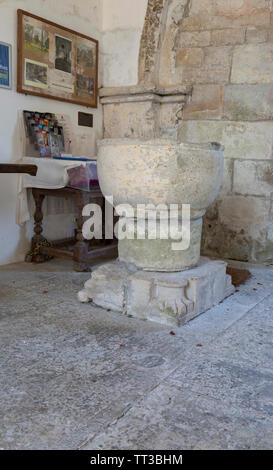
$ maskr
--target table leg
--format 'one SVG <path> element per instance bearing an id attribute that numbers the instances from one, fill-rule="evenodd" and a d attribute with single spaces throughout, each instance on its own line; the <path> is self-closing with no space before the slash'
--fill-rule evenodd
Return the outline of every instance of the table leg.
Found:
<path id="1" fill-rule="evenodd" d="M 43 229 L 42 225 L 43 217 L 42 206 L 45 196 L 46 195 L 41 194 L 38 189 L 33 189 L 32 192 L 34 198 L 35 204 L 35 208 L 34 219 L 35 223 L 34 228 L 35 235 L 32 237 L 31 246 L 31 252 L 27 255 L 26 260 L 31 262 L 38 263 L 46 262 L 50 259 L 48 256 L 40 254 L 39 251 L 39 245 L 43 243 L 47 243 L 47 241 L 42 235 Z"/>
<path id="2" fill-rule="evenodd" d="M 76 203 L 78 212 L 77 223 L 77 228 L 76 243 L 74 249 L 74 270 L 78 272 L 83 272 L 92 271 L 88 263 L 88 241 L 84 239 L 82 232 L 82 228 L 84 223 L 84 218 L 82 214 L 83 207 L 88 203 L 88 196 L 83 191 L 79 191 L 76 195 Z"/>

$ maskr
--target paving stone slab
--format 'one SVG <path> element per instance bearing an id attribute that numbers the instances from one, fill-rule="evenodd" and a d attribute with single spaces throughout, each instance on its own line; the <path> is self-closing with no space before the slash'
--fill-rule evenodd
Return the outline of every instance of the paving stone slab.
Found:
<path id="1" fill-rule="evenodd" d="M 257 413 L 247 411 L 192 392 L 173 385 L 161 384 L 140 404 L 133 407 L 121 419 L 109 426 L 107 430 L 97 436 L 85 445 L 84 449 L 89 450 L 115 449 L 156 450 L 164 449 L 173 450 L 200 449 L 206 450 L 211 449 L 215 450 L 244 449 L 272 449 L 273 426 L 272 422 Z"/>
<path id="2" fill-rule="evenodd" d="M 125 316 L 86 304 L 79 304 L 75 296 L 84 281 L 84 277 L 69 273 L 36 273 L 0 272 L 0 311 L 2 315 L 0 319 L 0 447 L 6 449 L 71 449 L 86 445 L 122 448 L 125 441 L 127 448 L 149 449 L 214 448 L 269 448 L 272 435 L 271 351 L 271 337 L 273 296 L 269 294 L 272 287 L 273 269 L 253 269 L 254 276 L 232 296 L 223 303 L 184 326 L 173 330 L 175 335 L 170 334 L 171 328 L 159 324 Z M 41 290 L 47 290 L 48 294 L 41 296 Z M 169 400 L 173 401 L 173 408 L 169 407 Z"/>
<path id="3" fill-rule="evenodd" d="M 218 355 L 222 358 L 228 358 L 235 361 L 239 358 L 247 362 L 252 365 L 270 369 L 273 365 L 273 356 L 272 352 L 273 338 L 273 310 L 272 305 L 273 299 L 273 295 L 270 295 L 247 313 L 245 316 L 235 323 L 212 343 L 208 348 L 208 352 L 212 352 L 212 354 Z"/>
<path id="4" fill-rule="evenodd" d="M 273 374 L 272 370 L 257 368 L 243 362 L 229 360 L 203 352 L 197 357 L 185 364 L 169 375 L 165 382 L 182 387 L 187 390 L 219 400 L 228 405 L 239 407 L 246 410 L 254 410 L 266 416 L 273 416 Z"/>

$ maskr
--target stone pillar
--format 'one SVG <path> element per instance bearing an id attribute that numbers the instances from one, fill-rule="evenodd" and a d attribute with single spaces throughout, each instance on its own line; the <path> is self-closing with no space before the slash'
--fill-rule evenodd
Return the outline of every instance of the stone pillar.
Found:
<path id="1" fill-rule="evenodd" d="M 112 196 L 114 206 L 119 213 L 124 216 L 119 206 L 124 203 L 130 205 L 130 209 L 121 220 L 120 224 L 126 223 L 127 237 L 119 240 L 119 260 L 103 265 L 93 271 L 92 277 L 79 294 L 79 301 L 86 302 L 92 300 L 95 305 L 133 316 L 175 326 L 185 323 L 220 302 L 235 291 L 230 278 L 226 273 L 226 262 L 200 259 L 200 245 L 202 229 L 202 219 L 207 207 L 216 199 L 222 181 L 223 167 L 222 148 L 220 144 L 193 144 L 179 141 L 178 130 L 181 126 L 184 106 L 192 92 L 191 76 L 195 76 L 203 57 L 201 47 L 210 41 L 210 33 L 205 32 L 195 46 L 177 55 L 181 47 L 178 37 L 183 21 L 188 21 L 192 5 L 190 0 L 149 0 L 140 48 L 139 63 L 139 84 L 133 87 L 103 88 L 100 93 L 104 116 L 104 139 L 99 146 L 98 169 L 101 188 L 104 196 Z M 174 250 L 171 243 L 183 241 L 183 235 L 175 240 L 169 235 L 163 239 L 157 233 L 153 239 L 147 233 L 148 225 L 147 208 L 139 212 L 138 204 L 153 205 L 152 212 L 159 228 L 160 204 L 166 206 L 164 223 L 167 227 L 172 219 L 171 213 L 172 205 L 190 205 L 190 244 L 183 250 Z M 228 75 L 225 69 L 209 71 L 211 79 Z M 137 226 L 140 222 L 145 236 L 137 240 Z M 188 69 L 188 77 L 178 73 L 185 62 Z M 186 42 L 196 38 L 190 29 L 184 38 Z M 178 225 L 182 225 L 183 210 L 179 212 Z M 207 81 L 206 68 L 203 75 Z M 196 9 L 199 2 L 193 2 Z M 180 87 L 181 83 L 190 85 Z"/>
<path id="2" fill-rule="evenodd" d="M 105 88 L 100 89 L 101 104 L 103 105 L 104 127 L 104 138 L 134 138 L 149 139 L 161 137 L 177 137 L 177 130 L 181 121 L 183 108 L 189 97 L 191 92 L 191 87 L 156 88 L 156 86 L 140 86 Z"/>

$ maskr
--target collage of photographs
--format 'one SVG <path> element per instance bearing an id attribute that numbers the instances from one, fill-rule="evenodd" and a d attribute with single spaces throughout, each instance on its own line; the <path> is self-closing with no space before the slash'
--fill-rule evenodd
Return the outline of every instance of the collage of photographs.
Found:
<path id="1" fill-rule="evenodd" d="M 52 27 L 45 22 L 39 21 L 31 17 L 23 17 L 23 49 L 24 53 L 23 62 L 23 86 L 29 87 L 33 88 L 42 93 L 47 93 L 52 96 L 57 94 L 73 99 L 83 99 L 91 101 L 95 99 L 97 57 L 96 44 L 90 40 L 65 32 L 63 36 L 61 28 L 59 33 L 56 32 L 57 28 Z"/>

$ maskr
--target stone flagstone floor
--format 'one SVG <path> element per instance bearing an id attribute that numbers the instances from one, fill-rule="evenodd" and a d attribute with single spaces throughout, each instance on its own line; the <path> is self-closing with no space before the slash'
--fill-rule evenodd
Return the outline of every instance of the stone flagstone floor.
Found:
<path id="1" fill-rule="evenodd" d="M 223 303 L 170 334 L 170 328 L 126 317 L 91 306 L 78 303 L 76 295 L 90 275 L 70 272 L 68 268 L 53 261 L 38 268 L 23 264 L 0 268 L 0 448 L 5 449 L 158 449 L 271 449 L 273 445 L 273 362 L 272 343 L 273 321 L 273 268 L 251 267 L 253 276 L 232 296 Z"/>

